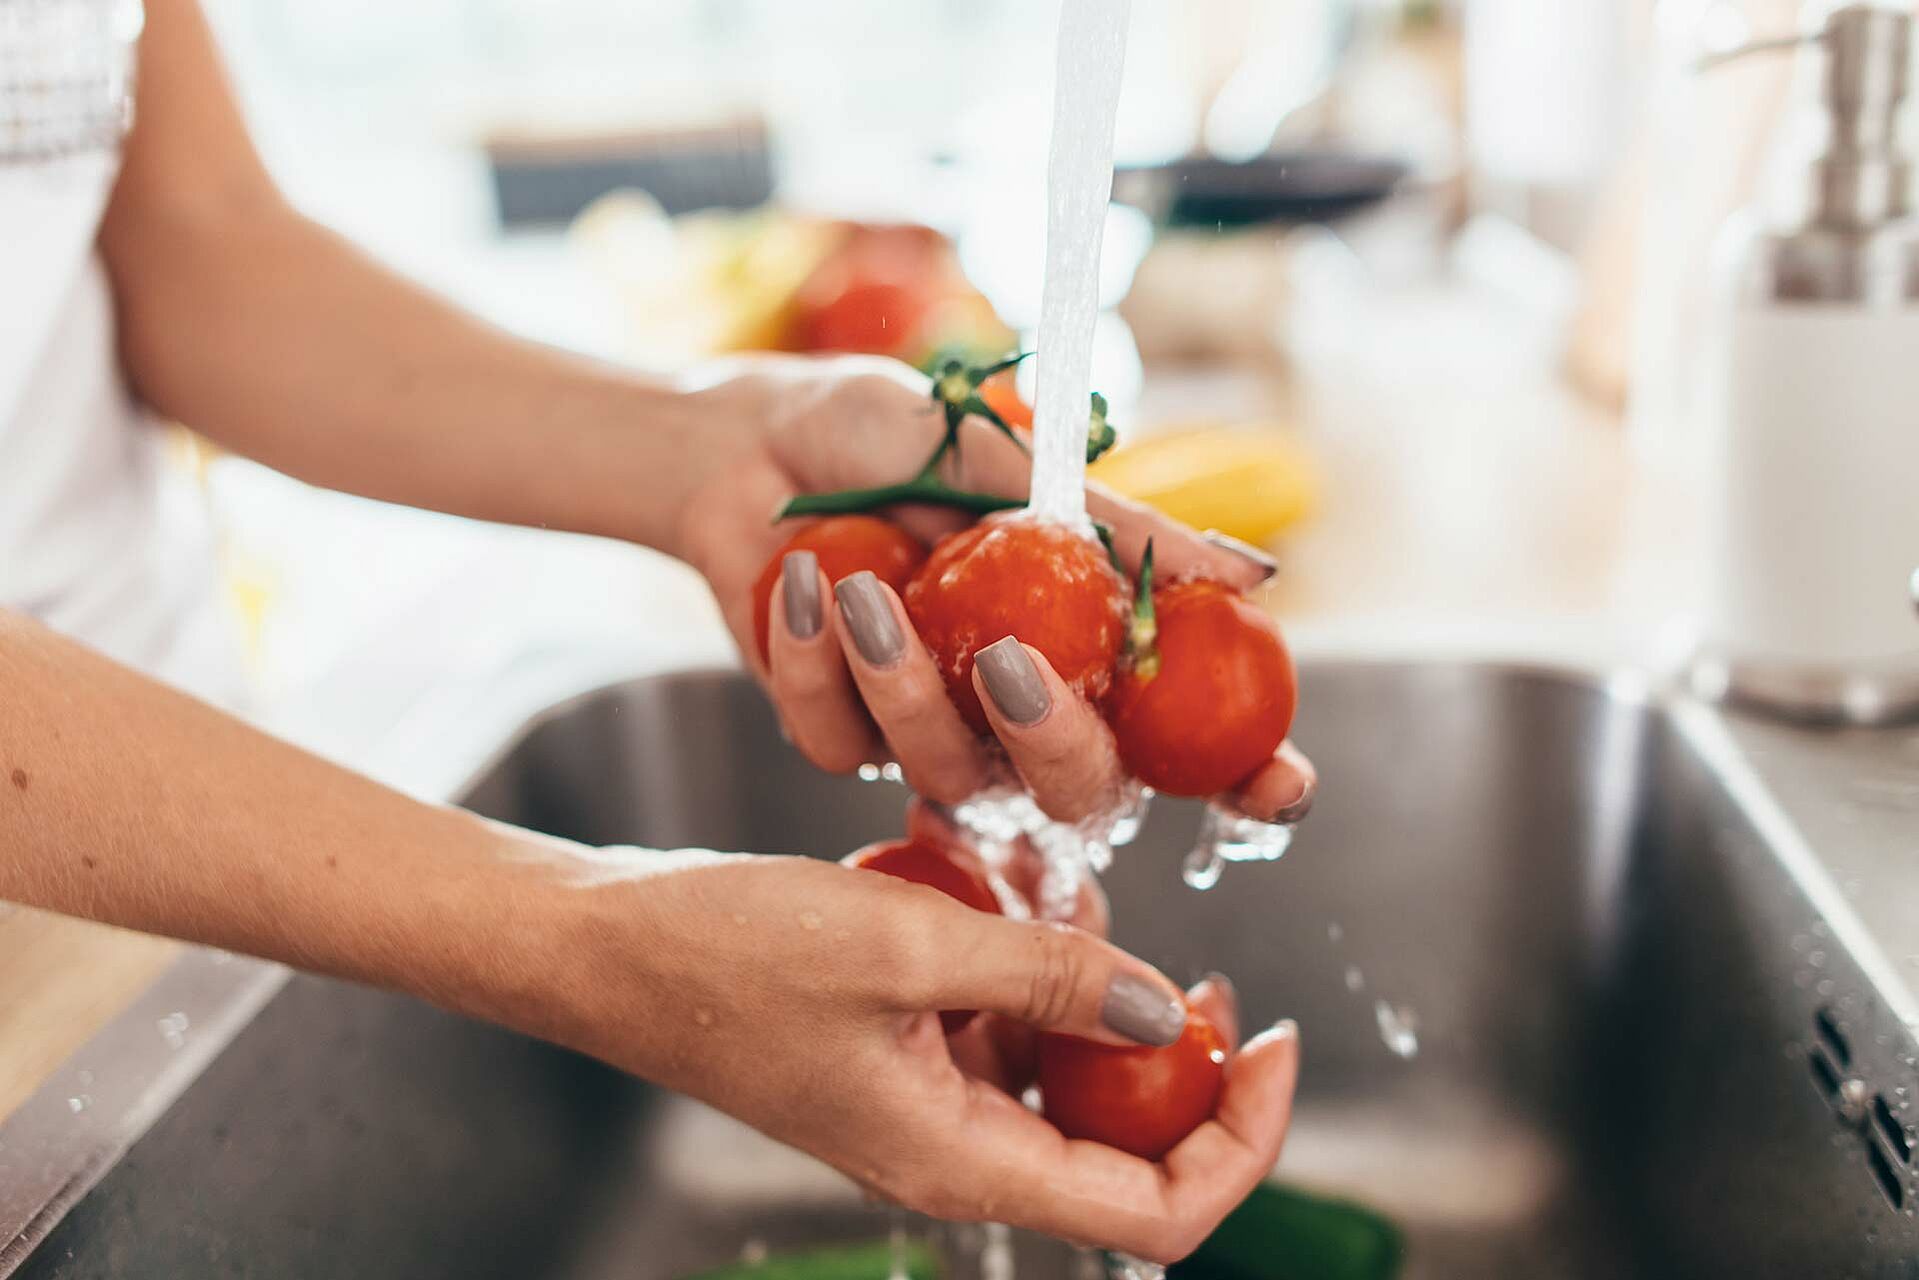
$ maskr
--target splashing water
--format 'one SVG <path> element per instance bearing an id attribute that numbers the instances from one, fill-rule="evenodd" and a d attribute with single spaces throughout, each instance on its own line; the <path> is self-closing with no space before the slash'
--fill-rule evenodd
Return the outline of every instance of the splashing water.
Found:
<path id="1" fill-rule="evenodd" d="M 1195 845 L 1182 865 L 1182 878 L 1189 887 L 1204 892 L 1218 883 L 1226 862 L 1277 861 L 1292 845 L 1296 829 L 1293 824 L 1264 822 L 1249 818 L 1213 803 L 1208 803 Z"/>
<path id="2" fill-rule="evenodd" d="M 162 1017 L 156 1021 L 156 1028 L 171 1050 L 177 1050 L 184 1047 L 191 1024 L 187 1014 L 176 1011 Z"/>
<path id="3" fill-rule="evenodd" d="M 1379 1037 L 1388 1050 L 1402 1059 L 1409 1060 L 1417 1056 L 1420 1048 L 1418 1037 L 1418 1018 L 1416 1012 L 1407 1006 L 1396 1006 L 1384 999 L 1375 999 L 1373 1010 Z M 1368 984 L 1360 965 L 1349 963 L 1344 966 L 1343 985 L 1350 995 L 1362 998 Z M 1328 943 L 1337 950 L 1346 936 L 1343 927 L 1336 922 L 1329 922 L 1327 928 Z"/>
<path id="4" fill-rule="evenodd" d="M 889 1228 L 888 1232 L 889 1262 L 888 1280 L 910 1280 L 908 1227 L 905 1210 L 897 1206 L 891 1206 L 888 1211 Z"/>
<path id="5" fill-rule="evenodd" d="M 1058 823 L 1047 816 L 1023 787 L 1009 784 L 993 786 L 952 808 L 952 820 L 971 837 L 989 863 L 1004 868 L 1020 838 L 1029 840 L 1046 867 L 1039 889 L 1041 917 L 1048 919 L 1070 918 L 1086 877 L 1109 869 L 1115 848 L 1124 846 L 1138 835 L 1153 794 L 1151 790 L 1128 779 L 1101 808 L 1074 823 Z"/>
<path id="6" fill-rule="evenodd" d="M 1191 889 L 1202 892 L 1209 890 L 1217 884 L 1223 872 L 1225 863 L 1216 846 L 1202 842 L 1189 851 L 1182 864 L 1181 875 L 1183 882 Z"/>
<path id="7" fill-rule="evenodd" d="M 1038 335 L 1033 474 L 1029 510 L 1036 516 L 1090 533 L 1084 510 L 1084 467 L 1091 387 L 1092 345 L 1098 305 L 1098 270 L 1113 173 L 1113 136 L 1131 0 L 1064 0 L 1060 14 L 1053 121 L 1049 156 L 1046 260 Z"/>
<path id="8" fill-rule="evenodd" d="M 1394 1006 L 1382 998 L 1375 1003 L 1375 1016 L 1381 1038 L 1389 1050 L 1402 1059 L 1410 1059 L 1418 1055 L 1417 1017 L 1410 1009 Z"/>
<path id="9" fill-rule="evenodd" d="M 1014 1280 L 1014 1254 L 1011 1228 L 1005 1224 L 989 1223 L 984 1225 L 978 1272 L 980 1280 Z"/>
<path id="10" fill-rule="evenodd" d="M 1109 1252 L 1106 1256 L 1108 1280 L 1165 1280 L 1167 1272 L 1163 1265 L 1147 1261 L 1125 1253 Z"/>

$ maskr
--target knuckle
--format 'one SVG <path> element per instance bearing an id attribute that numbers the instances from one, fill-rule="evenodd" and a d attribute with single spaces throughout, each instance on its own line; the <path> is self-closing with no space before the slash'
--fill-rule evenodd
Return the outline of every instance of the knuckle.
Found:
<path id="1" fill-rule="evenodd" d="M 928 942 L 932 932 L 921 927 L 917 902 L 899 885 L 885 887 L 901 889 L 898 902 L 891 904 L 891 909 L 876 914 L 868 933 L 869 959 L 872 975 L 894 1002 L 907 1009 L 921 1009 L 934 1001 L 940 989 L 940 968 Z"/>
<path id="2" fill-rule="evenodd" d="M 792 739 L 803 755 L 815 766 L 829 773 L 840 774 L 851 772 L 866 760 L 868 752 L 861 735 L 841 733 L 830 727 L 824 728 L 806 719 L 796 719 Z"/>
<path id="3" fill-rule="evenodd" d="M 1036 954 L 1030 971 L 1027 998 L 1022 1020 L 1034 1026 L 1047 1027 L 1057 1026 L 1067 1020 L 1086 973 L 1086 956 L 1078 941 L 1065 926 L 1048 924 L 1036 927 L 1033 932 Z"/>
<path id="4" fill-rule="evenodd" d="M 792 706 L 803 709 L 816 707 L 838 693 L 840 685 L 836 675 L 827 664 L 815 661 L 790 660 L 777 666 L 774 681 L 782 700 Z"/>

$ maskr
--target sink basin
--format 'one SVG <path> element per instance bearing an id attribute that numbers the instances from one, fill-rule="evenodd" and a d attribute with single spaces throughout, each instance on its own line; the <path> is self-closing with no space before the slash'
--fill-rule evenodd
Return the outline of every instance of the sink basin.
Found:
<path id="1" fill-rule="evenodd" d="M 1358 1200 L 1406 1232 L 1408 1277 L 1919 1276 L 1908 1103 L 1916 1086 L 1911 999 L 1717 711 L 1647 698 L 1599 678 L 1489 664 L 1307 663 L 1299 736 L 1328 779 L 1318 808 L 1279 864 L 1229 867 L 1219 889 L 1199 895 L 1176 872 L 1199 818 L 1194 806 L 1163 801 L 1107 878 L 1119 941 L 1184 981 L 1221 968 L 1237 982 L 1249 1025 L 1289 1014 L 1302 1024 L 1305 1057 L 1298 1112 L 1278 1176 Z M 884 1220 L 822 1168 L 700 1107 L 558 1050 L 380 992 L 295 976 L 25 1261 L 22 1277 L 342 1276 L 665 1280 L 737 1258 L 744 1246 L 880 1235 Z M 761 696 L 738 675 L 698 673 L 650 679 L 584 697 L 534 724 L 473 786 L 465 802 L 484 813 L 581 840 L 834 855 L 900 828 L 901 788 L 820 776 L 783 745 Z M 1078 1275 L 1060 1247 L 1030 1239 L 1019 1246 L 1027 1274 Z M 1413 1023 L 1418 1052 L 1402 1058 L 1381 1030 Z M 1789 749 L 1772 741 L 1761 763 L 1791 765 Z M 1807 750 L 1864 749 L 1857 738 L 1812 743 Z M 945 1235 L 962 1272 L 969 1233 Z"/>

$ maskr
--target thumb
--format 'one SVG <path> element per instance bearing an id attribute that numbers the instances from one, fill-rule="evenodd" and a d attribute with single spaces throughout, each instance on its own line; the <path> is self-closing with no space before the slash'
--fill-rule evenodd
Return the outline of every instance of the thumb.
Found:
<path id="1" fill-rule="evenodd" d="M 1186 1005 L 1178 988 L 1154 968 L 1094 935 L 1065 924 L 1015 921 L 975 912 L 965 929 L 947 935 L 957 950 L 940 969 L 930 1008 L 982 1008 L 1043 1030 L 1065 1033 L 1109 1044 L 1164 1046 L 1177 1041 L 1186 1024 Z"/>

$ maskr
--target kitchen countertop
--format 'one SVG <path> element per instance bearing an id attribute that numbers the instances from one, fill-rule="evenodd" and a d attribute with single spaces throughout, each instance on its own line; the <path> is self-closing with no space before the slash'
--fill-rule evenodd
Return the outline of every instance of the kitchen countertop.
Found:
<path id="1" fill-rule="evenodd" d="M 1210 415 L 1286 422 L 1320 459 L 1328 490 L 1318 519 L 1279 547 L 1283 567 L 1268 597 L 1295 637 L 1314 649 L 1419 634 L 1456 647 L 1602 658 L 1641 657 L 1672 589 L 1683 525 L 1655 520 L 1659 481 L 1636 465 L 1616 424 L 1582 402 L 1554 376 L 1550 340 L 1524 311 L 1458 287 L 1424 286 L 1362 298 L 1299 342 L 1288 371 L 1154 373 L 1136 415 L 1140 421 Z M 283 588 L 264 637 L 265 726 L 424 799 L 447 799 L 528 716 L 573 692 L 662 669 L 732 661 L 731 646 L 699 579 L 660 557 L 592 539 L 482 526 L 316 493 L 235 462 L 249 477 L 214 481 L 221 516 Z M 148 986 L 182 950 L 179 945 L 18 908 L 0 915 L 0 1118 L 11 1112 L 76 1048 Z"/>

